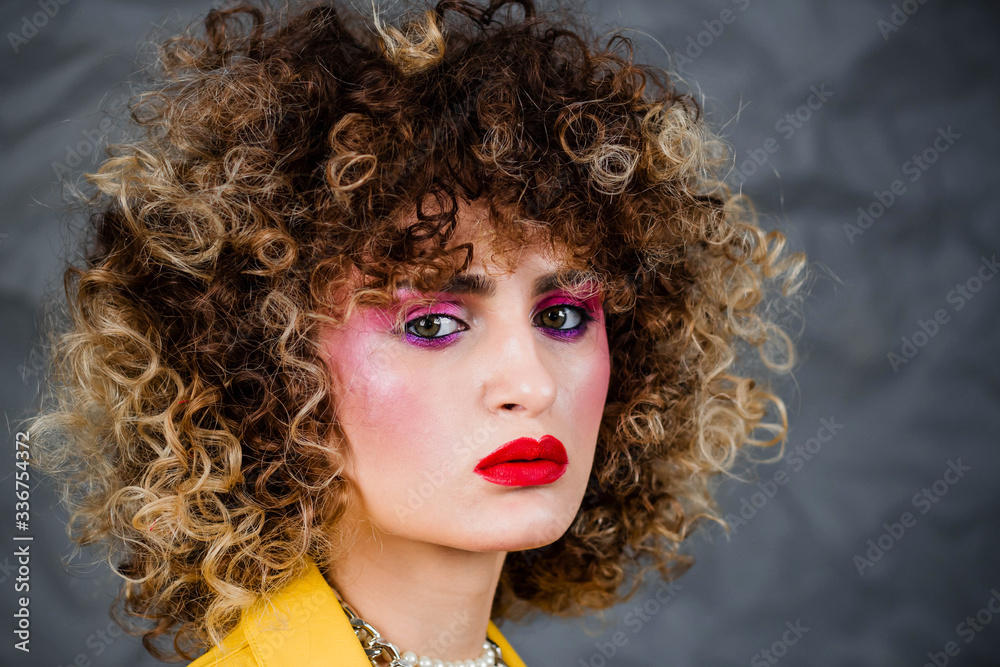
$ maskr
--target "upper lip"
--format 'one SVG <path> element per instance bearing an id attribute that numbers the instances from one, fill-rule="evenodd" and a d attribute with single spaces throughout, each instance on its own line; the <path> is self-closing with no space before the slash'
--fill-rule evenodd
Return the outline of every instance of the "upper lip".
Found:
<path id="1" fill-rule="evenodd" d="M 548 460 L 558 464 L 566 464 L 568 460 L 566 451 L 562 443 L 555 436 L 545 435 L 537 440 L 527 436 L 518 438 L 503 445 L 482 459 L 477 465 L 477 470 L 508 462 L 515 461 Z"/>

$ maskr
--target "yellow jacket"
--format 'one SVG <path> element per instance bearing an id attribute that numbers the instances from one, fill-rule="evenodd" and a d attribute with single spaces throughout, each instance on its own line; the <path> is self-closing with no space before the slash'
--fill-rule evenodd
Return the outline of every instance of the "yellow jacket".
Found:
<path id="1" fill-rule="evenodd" d="M 224 641 L 191 663 L 188 667 L 372 667 L 333 591 L 314 562 L 309 561 L 305 574 L 269 598 L 250 607 L 244 614 L 240 622 Z M 526 667 L 491 620 L 488 629 L 488 637 L 501 648 L 504 661 L 511 667 Z"/>

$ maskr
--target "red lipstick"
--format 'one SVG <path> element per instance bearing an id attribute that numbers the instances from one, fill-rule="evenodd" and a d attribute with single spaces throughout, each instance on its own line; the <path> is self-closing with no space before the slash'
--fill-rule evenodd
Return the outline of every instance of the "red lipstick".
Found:
<path id="1" fill-rule="evenodd" d="M 530 437 L 523 437 L 510 441 L 482 459 L 475 468 L 475 472 L 488 481 L 502 486 L 531 486 L 549 484 L 560 478 L 564 473 L 568 464 L 568 455 L 563 445 L 556 437 L 545 435 L 538 440 Z"/>

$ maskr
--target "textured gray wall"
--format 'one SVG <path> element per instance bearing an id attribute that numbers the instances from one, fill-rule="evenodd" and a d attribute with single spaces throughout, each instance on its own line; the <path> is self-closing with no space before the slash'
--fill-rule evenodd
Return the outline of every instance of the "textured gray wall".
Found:
<path id="1" fill-rule="evenodd" d="M 598 623 L 542 620 L 505 629 L 530 665 L 560 667 L 616 665 L 1000 665 L 1000 608 L 1000 418 L 998 232 L 1000 205 L 998 109 L 1000 11 L 994 2 L 928 0 L 819 2 L 784 0 L 604 0 L 590 4 L 602 23 L 631 27 L 644 58 L 666 65 L 668 49 L 706 96 L 711 115 L 739 155 L 733 180 L 756 200 L 765 226 L 783 229 L 794 244 L 841 279 L 817 281 L 808 304 L 801 363 L 789 399 L 791 435 L 785 460 L 760 469 L 761 485 L 726 484 L 720 492 L 726 508 L 744 521 L 728 541 L 716 530 L 690 540 L 699 563 L 670 591 L 652 585 Z M 16 0 L 0 8 L 0 131 L 3 137 L 0 236 L 0 407 L 6 417 L 0 471 L 0 660 L 3 665 L 152 665 L 133 638 L 120 636 L 107 617 L 111 578 L 98 566 L 67 574 L 59 561 L 69 552 L 59 512 L 48 490 L 34 489 L 30 530 L 14 529 L 14 435 L 8 421 L 28 414 L 37 389 L 36 312 L 45 290 L 54 286 L 73 222 L 61 213 L 56 172 L 63 163 L 77 172 L 92 167 L 101 105 L 112 103 L 134 71 L 137 46 L 155 25 L 177 26 L 207 10 L 208 1 L 172 2 L 173 10 L 135 1 Z M 16 534 L 31 534 L 31 653 L 14 650 Z M 874 216 L 858 227 L 859 207 Z M 905 359 L 894 368 L 889 353 Z"/>

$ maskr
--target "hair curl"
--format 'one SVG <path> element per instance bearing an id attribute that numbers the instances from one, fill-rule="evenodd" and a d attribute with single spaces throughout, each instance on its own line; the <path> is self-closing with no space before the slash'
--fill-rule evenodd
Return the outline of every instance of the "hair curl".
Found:
<path id="1" fill-rule="evenodd" d="M 422 15 L 390 26 L 376 16 L 374 32 L 330 4 L 310 4 L 286 15 L 249 5 L 210 11 L 204 24 L 160 45 L 153 88 L 129 103 L 137 138 L 109 147 L 109 156 L 94 175 L 93 217 L 83 265 L 66 270 L 67 318 L 51 336 L 50 403 L 29 424 L 73 511 L 69 532 L 80 545 L 105 545 L 108 560 L 124 579 L 117 606 L 146 623 L 142 641 L 156 657 L 185 657 L 222 639 L 248 604 L 296 576 L 307 553 L 320 562 L 337 554 L 337 523 L 348 497 L 330 377 L 319 350 L 318 334 L 360 304 L 390 298 L 402 278 L 431 289 L 454 271 L 449 248 L 459 198 L 489 206 L 497 241 L 515 247 L 537 233 L 560 243 L 568 261 L 589 266 L 603 280 L 612 374 L 590 485 L 568 532 L 548 547 L 508 554 L 494 604 L 495 619 L 520 616 L 532 608 L 563 616 L 608 607 L 632 593 L 649 566 L 672 578 L 690 563 L 677 547 L 701 519 L 720 520 L 709 481 L 732 469 L 743 446 L 783 443 L 788 424 L 781 398 L 734 370 L 741 346 L 758 351 L 769 369 L 786 372 L 793 363 L 794 342 L 770 315 L 769 303 L 795 298 L 807 274 L 804 256 L 783 254 L 784 236 L 758 228 L 752 209 L 720 180 L 728 151 L 707 128 L 698 103 L 663 70 L 633 62 L 631 42 L 619 32 L 602 43 L 562 13 L 538 13 L 532 0 L 494 0 L 484 7 L 461 0 L 442 0 Z M 364 286 L 337 300 L 353 273 L 364 276 Z M 397 221 L 416 210 L 417 223 L 402 228 Z"/>

